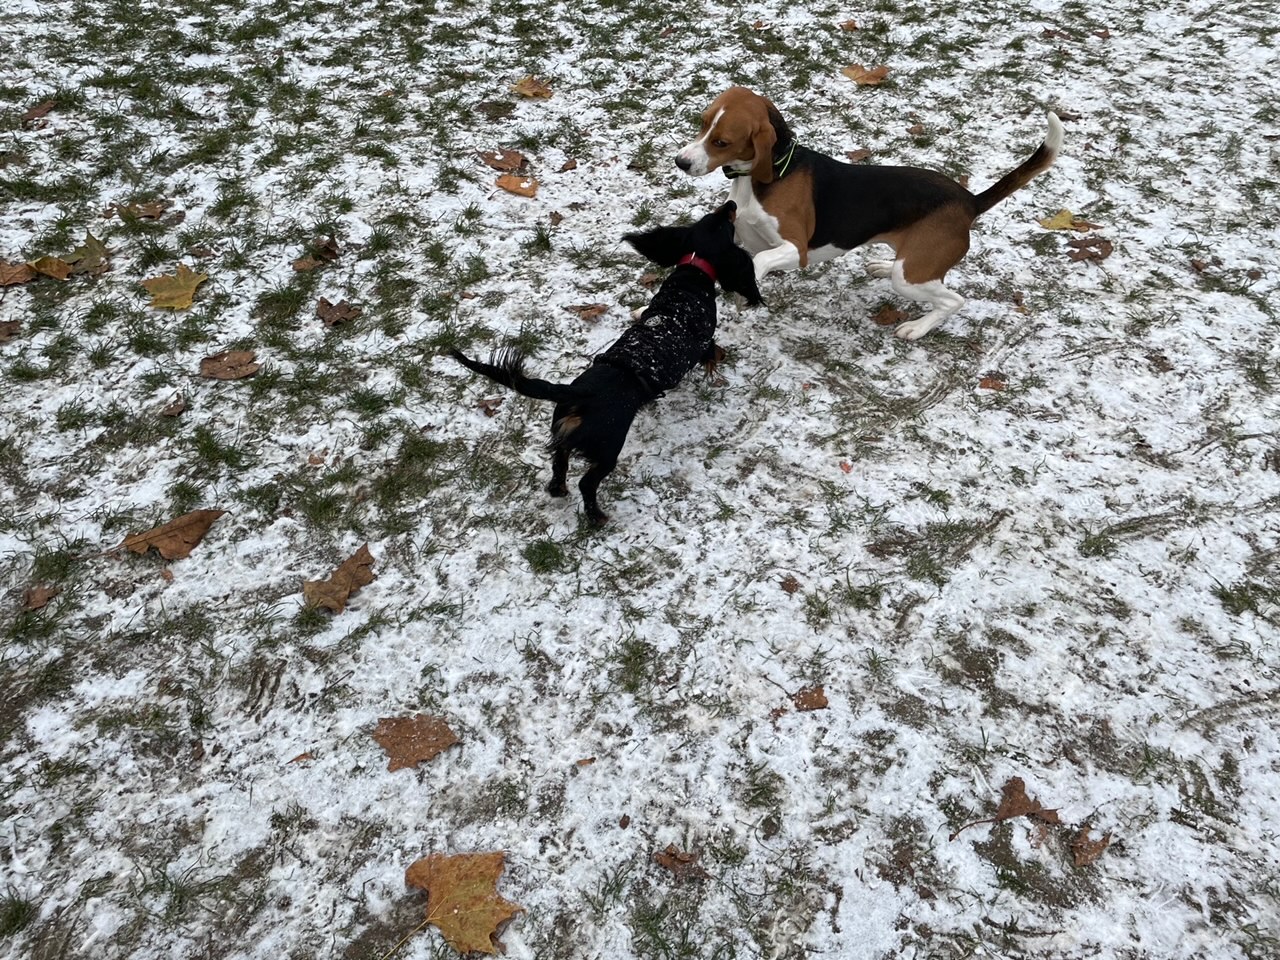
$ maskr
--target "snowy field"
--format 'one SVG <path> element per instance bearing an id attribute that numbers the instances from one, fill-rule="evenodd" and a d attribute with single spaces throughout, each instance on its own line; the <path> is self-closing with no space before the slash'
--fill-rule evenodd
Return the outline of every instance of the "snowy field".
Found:
<path id="1" fill-rule="evenodd" d="M 0 261 L 66 257 L 93 235 L 109 249 L 102 267 L 0 287 L 0 958 L 442 958 L 453 955 L 403 874 L 427 853 L 507 852 L 498 892 L 525 910 L 499 934 L 512 958 L 1210 958 L 1280 958 L 1280 50 L 1273 2 L 822 3 L 522 2 L 0 0 Z M 933 167 L 983 189 L 1037 147 L 1052 107 L 1067 126 L 1059 164 L 977 221 L 971 253 L 948 278 L 968 304 L 939 330 L 911 344 L 871 320 L 885 306 L 917 313 L 862 269 L 865 252 L 763 282 L 764 309 L 720 303 L 724 385 L 693 376 L 639 418 L 602 499 L 612 523 L 591 530 L 577 500 L 546 497 L 548 406 L 503 392 L 442 355 L 522 343 L 536 374 L 567 380 L 616 337 L 652 292 L 623 232 L 700 216 L 727 192 L 720 174 L 692 181 L 672 165 L 709 100 L 733 82 L 769 95 L 805 144 L 836 156 Z M 443 716 L 460 740 L 433 760 L 393 772 L 372 733 L 380 717 Z M 200 507 L 226 511 L 184 560 L 118 550 L 124 540 Z M 375 576 L 336 614 L 303 605 L 302 581 L 323 579 L 367 542 Z M 152 309 L 141 283 L 184 265 L 207 276 L 189 309 Z M 478 151 L 519 150 L 540 187 L 532 199 L 500 190 Z M 262 369 L 240 381 L 201 378 L 202 357 L 251 349 Z M 1013 777 L 1056 817 L 989 821 Z M 360 306 L 359 316 L 330 327 L 315 314 L 319 298 Z M 840 72 L 852 63 L 892 68 L 880 86 L 858 86 Z M 1063 208 L 1097 226 L 1077 233 L 1039 225 Z M 1070 259 L 1072 239 L 1108 240 L 1106 259 Z M 680 877 L 654 858 L 671 845 L 697 859 Z M 512 90 L 527 75 L 547 83 L 550 99 Z"/>

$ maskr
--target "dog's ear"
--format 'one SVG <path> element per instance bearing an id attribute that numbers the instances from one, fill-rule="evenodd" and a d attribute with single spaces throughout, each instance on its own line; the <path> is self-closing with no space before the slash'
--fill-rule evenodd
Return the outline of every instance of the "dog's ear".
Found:
<path id="1" fill-rule="evenodd" d="M 664 267 L 674 266 L 679 259 L 693 248 L 691 227 L 665 226 L 641 233 L 628 233 L 622 238 L 627 242 L 639 253 L 654 263 Z"/>
<path id="2" fill-rule="evenodd" d="M 740 247 L 733 245 L 725 256 L 718 258 L 715 264 L 720 285 L 726 291 L 742 295 L 750 307 L 762 304 L 763 300 L 757 285 L 752 257 Z"/>
<path id="3" fill-rule="evenodd" d="M 773 149 L 777 141 L 777 136 L 772 123 L 767 116 L 760 118 L 759 124 L 752 134 L 754 157 L 751 175 L 754 181 L 768 183 L 774 181 Z"/>

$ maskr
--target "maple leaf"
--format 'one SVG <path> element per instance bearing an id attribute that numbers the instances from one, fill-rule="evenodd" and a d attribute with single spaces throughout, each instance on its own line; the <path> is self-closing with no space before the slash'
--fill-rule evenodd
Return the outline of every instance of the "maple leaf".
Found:
<path id="1" fill-rule="evenodd" d="M 513 151 L 500 148 L 494 151 L 481 151 L 476 154 L 482 161 L 490 167 L 501 172 L 515 172 L 525 167 L 527 160 L 525 156 L 517 151 Z"/>
<path id="2" fill-rule="evenodd" d="M 85 241 L 62 259 L 72 265 L 71 274 L 76 275 L 88 273 L 97 274 L 104 272 L 107 268 L 105 261 L 108 251 L 104 244 L 90 233 L 86 233 Z"/>
<path id="3" fill-rule="evenodd" d="M 1086 238 L 1079 238 L 1068 241 L 1068 246 L 1073 249 L 1068 254 L 1068 258 L 1073 261 L 1086 261 L 1095 262 L 1103 260 L 1110 256 L 1113 251 L 1113 244 L 1105 238 L 1095 236 Z"/>
<path id="4" fill-rule="evenodd" d="M 498 928 L 524 909 L 497 894 L 496 886 L 505 866 L 505 852 L 498 851 L 489 853 L 448 855 L 432 854 L 415 862 L 406 869 L 405 884 L 427 891 L 426 921 L 437 927 L 451 946 L 461 954 L 472 951 L 494 955 L 506 949 L 496 937 Z"/>
<path id="5" fill-rule="evenodd" d="M 508 192 L 524 197 L 531 198 L 535 197 L 539 186 L 537 180 L 531 177 L 524 177 L 512 174 L 504 174 L 497 179 L 496 186 Z"/>
<path id="6" fill-rule="evenodd" d="M 842 75 L 850 79 L 860 86 L 876 86 L 882 83 L 891 71 L 890 67 L 883 65 L 873 68 L 868 68 L 856 63 L 845 67 L 841 71 Z"/>
<path id="7" fill-rule="evenodd" d="M 45 116 L 57 106 L 56 100 L 47 100 L 29 109 L 22 115 L 21 120 L 24 123 L 30 123 Z"/>
<path id="8" fill-rule="evenodd" d="M 1098 229 L 1099 225 L 1077 218 L 1068 210 L 1064 208 L 1051 217 L 1041 219 L 1037 222 L 1046 229 L 1055 230 L 1071 230 L 1079 232 L 1087 232 L 1094 229 Z"/>
<path id="9" fill-rule="evenodd" d="M 308 606 L 325 608 L 335 613 L 341 613 L 345 608 L 347 600 L 362 587 L 372 582 L 375 577 L 371 569 L 374 559 L 366 543 L 337 568 L 326 581 L 305 581 L 303 585 L 303 595 Z"/>
<path id="10" fill-rule="evenodd" d="M 322 296 L 317 303 L 316 316 L 322 320 L 326 326 L 332 327 L 344 322 L 357 319 L 362 313 L 361 307 L 351 304 L 344 299 L 337 304 L 333 304 Z"/>
<path id="11" fill-rule="evenodd" d="M 167 560 L 187 558 L 191 551 L 204 537 L 215 520 L 224 515 L 226 511 L 215 509 L 203 509 L 193 511 L 144 533 L 130 535 L 119 545 L 141 555 L 154 546 L 163 558 Z"/>
<path id="12" fill-rule="evenodd" d="M 33 611 L 41 609 L 60 593 L 59 588 L 42 585 L 38 585 L 27 589 L 23 596 L 23 610 L 28 611 Z"/>
<path id="13" fill-rule="evenodd" d="M 1099 840 L 1089 838 L 1094 829 L 1088 824 L 1084 824 L 1071 843 L 1074 864 L 1078 868 L 1089 865 L 1096 861 L 1109 846 L 1111 839 L 1111 833 L 1104 833 Z"/>
<path id="14" fill-rule="evenodd" d="M 326 238 L 315 238 L 307 255 L 292 262 L 292 266 L 295 271 L 302 272 L 313 270 L 339 258 L 342 253 L 335 239 L 332 235 Z"/>
<path id="15" fill-rule="evenodd" d="M 34 261 L 30 261 L 27 265 L 36 272 L 64 282 L 71 274 L 71 265 L 61 258 L 47 255 Z"/>
<path id="16" fill-rule="evenodd" d="M 846 151 L 846 156 L 850 162 L 859 162 L 872 156 L 872 151 L 865 148 L 861 148 L 854 150 Z"/>
<path id="17" fill-rule="evenodd" d="M 4 343 L 17 337 L 21 325 L 20 321 L 0 321 L 0 343 Z"/>
<path id="18" fill-rule="evenodd" d="M 698 864 L 699 854 L 681 851 L 673 844 L 669 844 L 667 848 L 654 854 L 654 861 L 672 873 L 678 881 L 709 879 L 709 874 Z"/>
<path id="19" fill-rule="evenodd" d="M 602 303 L 594 303 L 590 304 L 566 305 L 563 309 L 577 314 L 581 320 L 592 322 L 596 320 L 608 310 L 607 305 Z"/>
<path id="20" fill-rule="evenodd" d="M 30 264 L 23 262 L 12 263 L 6 260 L 0 259 L 0 287 L 22 284 L 31 281 L 37 274 Z"/>
<path id="21" fill-rule="evenodd" d="M 200 362 L 200 375 L 205 378 L 225 380 L 241 379 L 252 375 L 261 369 L 261 364 L 255 362 L 255 352 L 247 350 L 229 350 L 203 358 Z"/>
<path id="22" fill-rule="evenodd" d="M 792 701 L 798 711 L 803 712 L 814 711 L 827 708 L 829 703 L 822 685 L 817 685 L 802 689 L 792 696 Z"/>
<path id="23" fill-rule="evenodd" d="M 388 771 L 394 772 L 399 769 L 416 766 L 420 762 L 429 761 L 449 747 L 458 743 L 459 739 L 443 718 L 417 714 L 412 717 L 380 718 L 372 736 L 389 756 Z"/>
<path id="24" fill-rule="evenodd" d="M 553 92 L 547 83 L 529 74 L 512 86 L 512 90 L 523 97 L 532 98 L 550 98 Z"/>
<path id="25" fill-rule="evenodd" d="M 153 296 L 148 306 L 155 308 L 184 309 L 191 307 L 196 289 L 208 278 L 207 274 L 194 272 L 184 264 L 179 264 L 176 273 L 172 275 L 164 275 L 142 281 L 142 285 Z"/>
<path id="26" fill-rule="evenodd" d="M 1034 817 L 1048 824 L 1059 824 L 1060 820 L 1057 810 L 1044 808 L 1039 801 L 1029 797 L 1026 793 L 1024 781 L 1019 777 L 1012 777 L 1003 785 L 1001 800 L 994 816 L 973 821 L 963 825 L 949 836 L 952 841 L 962 832 L 970 827 L 986 823 L 998 823 L 1017 817 L 1025 816 Z"/>
<path id="27" fill-rule="evenodd" d="M 882 326 L 889 326 L 898 324 L 905 320 L 907 316 L 904 312 L 888 304 L 884 304 L 872 317 L 872 321 L 876 324 Z"/>

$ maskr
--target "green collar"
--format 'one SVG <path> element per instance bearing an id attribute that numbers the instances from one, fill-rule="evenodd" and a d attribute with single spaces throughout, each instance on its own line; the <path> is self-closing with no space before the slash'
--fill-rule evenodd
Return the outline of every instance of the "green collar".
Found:
<path id="1" fill-rule="evenodd" d="M 793 138 L 785 156 L 774 158 L 773 162 L 775 169 L 775 180 L 781 179 L 787 172 L 791 164 L 796 146 L 796 142 Z M 722 170 L 727 179 L 734 179 L 750 175 L 750 171 L 737 171 L 726 167 Z"/>

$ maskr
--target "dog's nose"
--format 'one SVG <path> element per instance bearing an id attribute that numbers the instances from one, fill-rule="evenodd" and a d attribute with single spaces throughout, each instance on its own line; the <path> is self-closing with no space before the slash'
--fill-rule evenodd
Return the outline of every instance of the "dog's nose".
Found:
<path id="1" fill-rule="evenodd" d="M 676 166 L 683 171 L 687 172 L 691 169 L 692 161 L 684 156 L 677 155 L 675 162 Z"/>

